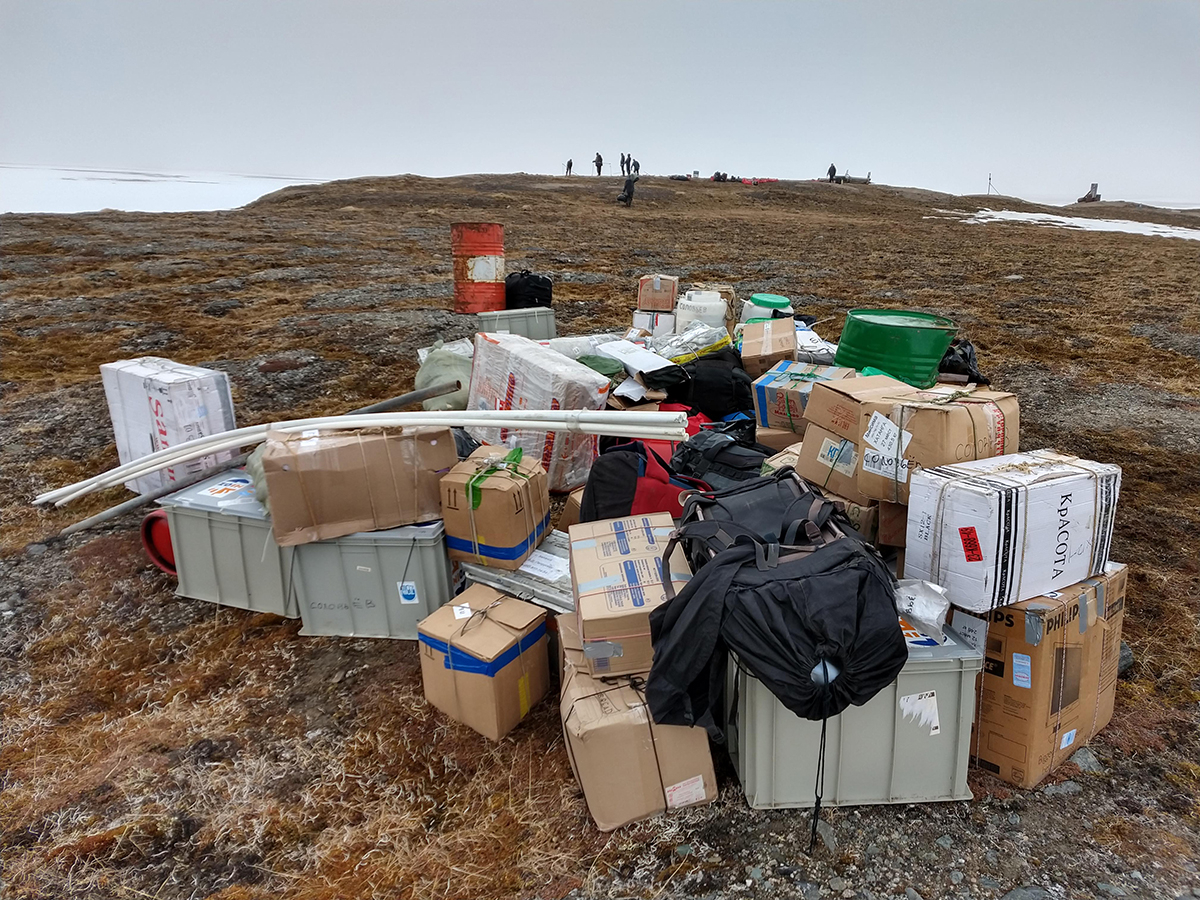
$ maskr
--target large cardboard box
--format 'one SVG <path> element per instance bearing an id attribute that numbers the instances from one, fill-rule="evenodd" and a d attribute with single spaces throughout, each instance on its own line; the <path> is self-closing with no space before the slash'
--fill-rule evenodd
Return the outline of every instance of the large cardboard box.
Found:
<path id="1" fill-rule="evenodd" d="M 664 574 L 671 579 L 677 593 L 691 577 L 681 548 L 677 548 L 669 563 L 661 558 L 675 525 L 669 513 L 656 513 L 648 515 L 576 524 L 569 527 L 571 572 L 580 632 L 590 674 L 598 676 L 644 673 L 650 669 L 653 656 L 649 624 L 650 612 L 665 602 Z"/>
<path id="2" fill-rule="evenodd" d="M 799 446 L 797 442 L 798 434 L 787 428 L 763 427 L 759 425 L 756 429 L 756 442 L 761 444 L 777 452 L 783 452 L 794 446 Z"/>
<path id="3" fill-rule="evenodd" d="M 902 547 L 906 546 L 908 506 L 884 501 L 880 501 L 878 505 L 878 543 L 885 546 Z"/>
<path id="4" fill-rule="evenodd" d="M 125 464 L 149 455 L 154 452 L 236 428 L 228 375 L 221 371 L 186 365 L 159 357 L 142 357 L 100 365 L 100 369 L 120 463 Z M 182 465 L 161 470 L 126 482 L 126 487 L 138 493 L 150 493 L 194 477 L 233 458 L 233 451 L 222 451 Z"/>
<path id="5" fill-rule="evenodd" d="M 703 728 L 654 724 L 642 691 L 634 687 L 627 678 L 597 681 L 586 670 L 567 665 L 559 704 L 569 761 L 585 796 L 590 814 L 601 832 L 611 830 L 670 810 L 712 802 L 718 795 L 707 733 Z"/>
<path id="6" fill-rule="evenodd" d="M 503 448 L 484 446 L 474 451 L 469 458 L 455 465 L 440 481 L 442 515 L 444 519 L 448 554 L 451 559 L 479 563 L 502 569 L 517 570 L 534 550 L 549 527 L 550 510 L 547 474 L 539 461 L 525 457 L 520 450 L 507 451 Z"/>
<path id="7" fill-rule="evenodd" d="M 266 482 L 273 533 L 280 547 L 437 520 L 442 516 L 438 481 L 458 462 L 454 439 L 448 427 L 408 427 L 387 429 L 315 430 L 298 433 L 269 432 L 261 457 Z"/>
<path id="8" fill-rule="evenodd" d="M 610 379 L 574 360 L 518 334 L 476 334 L 468 410 L 598 410 L 604 408 L 609 392 Z M 547 472 L 551 491 L 569 491 L 585 484 L 596 450 L 595 436 L 562 431 L 517 430 L 497 427 L 470 427 L 470 435 L 483 443 L 522 448 L 527 455 L 540 460 Z"/>
<path id="9" fill-rule="evenodd" d="M 946 588 L 951 603 L 966 610 L 983 612 L 1055 591 L 1103 571 L 1109 555 L 1121 477 L 1121 468 L 1043 450 L 915 471 L 912 475 L 906 539 L 906 571 L 909 577 L 931 581 Z"/>
<path id="10" fill-rule="evenodd" d="M 676 297 L 679 291 L 679 282 L 677 277 L 659 274 L 642 276 L 639 280 L 637 306 L 638 310 L 672 312 L 674 308 Z"/>
<path id="11" fill-rule="evenodd" d="M 821 381 L 814 384 L 805 407 L 804 417 L 809 424 L 814 424 L 838 436 L 857 442 L 861 438 L 860 421 L 863 402 L 882 396 L 905 396 L 917 390 L 911 386 L 885 375 L 871 375 L 837 380 Z"/>
<path id="12" fill-rule="evenodd" d="M 822 381 L 833 381 L 856 377 L 855 369 L 812 365 L 790 361 L 784 361 L 777 364 L 754 382 L 753 389 L 756 418 L 759 426 L 785 428 L 802 435 L 806 426 L 804 414 L 814 383 Z"/>
<path id="13" fill-rule="evenodd" d="M 419 642 L 424 690 L 427 701 L 450 717 L 494 741 L 500 741 L 547 694 L 549 681 L 546 610 L 506 595 L 478 583 L 466 589 L 453 603 L 438 609 L 418 625 Z"/>
<path id="14" fill-rule="evenodd" d="M 796 348 L 796 333 L 794 320 L 790 318 L 747 323 L 742 333 L 741 355 L 745 371 L 753 378 L 758 378 L 777 364 L 793 359 Z"/>
<path id="15" fill-rule="evenodd" d="M 820 487 L 824 492 L 836 494 L 863 507 L 871 505 L 871 501 L 857 490 L 857 467 L 859 459 L 859 447 L 854 441 L 844 438 L 815 425 L 809 425 L 795 468 L 798 474 Z"/>
<path id="16" fill-rule="evenodd" d="M 583 653 L 582 642 L 579 632 L 577 614 L 567 613 L 556 616 L 556 623 L 558 630 L 557 655 L 560 690 L 560 697 L 565 690 L 569 679 L 574 670 L 587 669 Z"/>
<path id="17" fill-rule="evenodd" d="M 899 503 L 907 503 L 909 494 L 909 473 L 916 467 L 929 467 L 1015 453 L 1019 445 L 1019 404 L 1016 396 L 1010 393 L 982 390 L 968 392 L 951 386 L 938 386 L 929 390 L 864 399 L 861 405 L 859 443 L 862 451 L 858 483 L 860 491 L 867 496 Z"/>
<path id="18" fill-rule="evenodd" d="M 952 624 L 957 632 L 986 654 L 972 750 L 980 767 L 1011 783 L 1031 789 L 1106 726 L 1112 717 L 1127 580 L 1127 567 L 1110 562 L 1102 574 L 1047 595 L 998 609 L 983 619 L 955 609 Z"/>

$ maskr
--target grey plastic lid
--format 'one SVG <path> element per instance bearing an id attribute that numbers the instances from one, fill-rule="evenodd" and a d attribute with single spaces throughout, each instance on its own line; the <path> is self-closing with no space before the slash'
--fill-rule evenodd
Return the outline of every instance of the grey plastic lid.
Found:
<path id="1" fill-rule="evenodd" d="M 235 468 L 220 473 L 210 478 L 159 499 L 159 505 L 169 508 L 197 510 L 262 520 L 267 518 L 265 508 L 257 501 L 253 483 L 243 468 Z"/>
<path id="2" fill-rule="evenodd" d="M 914 660 L 925 659 L 948 659 L 981 658 L 982 654 L 973 648 L 949 626 L 943 626 L 945 642 L 939 645 L 935 639 L 922 633 L 913 626 L 903 628 L 910 659 Z"/>

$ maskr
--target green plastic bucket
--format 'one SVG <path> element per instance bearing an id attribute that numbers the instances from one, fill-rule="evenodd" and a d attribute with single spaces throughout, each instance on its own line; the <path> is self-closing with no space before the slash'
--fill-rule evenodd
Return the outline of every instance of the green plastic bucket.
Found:
<path id="1" fill-rule="evenodd" d="M 750 300 L 753 305 L 767 309 L 786 309 L 791 303 L 790 299 L 784 296 L 780 295 L 765 293 L 758 293 L 751 295 Z"/>
<path id="2" fill-rule="evenodd" d="M 945 317 L 913 311 L 881 309 L 854 309 L 849 312 L 839 342 L 834 365 L 860 370 L 867 367 L 878 368 L 915 387 L 928 388 L 936 382 L 938 366 L 957 331 L 957 325 Z"/>

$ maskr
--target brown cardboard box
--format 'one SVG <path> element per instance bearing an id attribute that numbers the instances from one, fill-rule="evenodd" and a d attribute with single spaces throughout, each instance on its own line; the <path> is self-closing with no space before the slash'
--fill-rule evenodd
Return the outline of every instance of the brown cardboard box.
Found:
<path id="1" fill-rule="evenodd" d="M 448 428 L 409 427 L 291 433 L 269 432 L 261 457 L 267 486 L 273 534 L 281 547 L 435 520 L 442 516 L 438 482 L 457 461 L 454 438 Z"/>
<path id="2" fill-rule="evenodd" d="M 806 431 L 806 437 L 802 444 L 800 456 L 795 467 L 798 474 L 820 487 L 824 492 L 836 494 L 849 501 L 864 507 L 871 506 L 871 500 L 860 493 L 857 488 L 857 470 L 859 454 L 858 444 L 811 424 Z"/>
<path id="3" fill-rule="evenodd" d="M 788 466 L 795 468 L 799 460 L 802 450 L 802 442 L 796 441 L 767 459 L 763 463 L 761 474 L 766 475 Z"/>
<path id="4" fill-rule="evenodd" d="M 573 671 L 577 669 L 586 669 L 581 640 L 579 633 L 577 615 L 573 613 L 556 615 L 559 639 L 557 644 L 558 650 L 558 671 L 561 696 Z"/>
<path id="5" fill-rule="evenodd" d="M 968 643 L 984 642 L 984 668 L 972 750 L 980 767 L 1011 783 L 1031 789 L 1093 737 L 1112 717 L 1127 578 L 1126 566 L 1110 563 L 1105 573 L 1059 592 L 994 610 L 989 619 L 954 610 L 952 625 Z"/>
<path id="6" fill-rule="evenodd" d="M 582 497 L 585 488 L 577 488 L 568 495 L 565 505 L 557 526 L 557 530 L 566 532 L 571 525 L 578 523 L 581 510 Z"/>
<path id="7" fill-rule="evenodd" d="M 777 452 L 785 451 L 794 446 L 798 446 L 797 433 L 785 428 L 763 427 L 759 426 L 756 430 L 756 441 Z"/>
<path id="8" fill-rule="evenodd" d="M 793 360 L 796 349 L 796 338 L 795 323 L 792 318 L 747 323 L 742 333 L 742 344 L 741 353 L 744 370 L 753 378 L 758 378 L 780 362 Z"/>
<path id="9" fill-rule="evenodd" d="M 878 505 L 878 544 L 896 547 L 902 547 L 906 546 L 908 506 L 884 501 L 880 501 Z"/>
<path id="10" fill-rule="evenodd" d="M 509 733 L 548 692 L 549 677 L 545 609 L 505 595 L 485 585 L 475 584 L 417 625 L 424 691 L 427 701 L 450 717 L 496 742 Z"/>
<path id="11" fill-rule="evenodd" d="M 802 435 L 806 425 L 804 414 L 813 386 L 816 382 L 839 380 L 856 377 L 855 369 L 813 365 L 790 361 L 785 361 L 774 366 L 754 382 L 753 391 L 756 419 L 760 427 L 775 427 L 788 429 Z"/>
<path id="12" fill-rule="evenodd" d="M 569 669 L 559 704 L 569 761 L 583 792 L 592 817 L 600 831 L 609 831 L 669 810 L 712 802 L 718 794 L 707 735 L 703 728 L 653 724 L 643 694 L 622 677 L 616 684 L 594 680 L 585 669 Z"/>
<path id="13" fill-rule="evenodd" d="M 669 312 L 673 311 L 679 290 L 678 277 L 657 274 L 642 276 L 639 281 L 637 308 L 644 311 L 658 311 Z"/>
<path id="14" fill-rule="evenodd" d="M 517 570 L 536 547 L 549 527 L 549 499 L 547 474 L 538 460 L 502 447 L 481 446 L 441 479 L 441 504 L 449 559 L 480 563 L 506 570 Z"/>
<path id="15" fill-rule="evenodd" d="M 808 423 L 817 425 L 834 434 L 855 441 L 860 437 L 861 404 L 866 400 L 885 395 L 902 395 L 916 391 L 913 387 L 886 375 L 872 375 L 840 380 L 822 381 L 814 384 L 805 407 L 804 417 Z"/>
<path id="16" fill-rule="evenodd" d="M 907 390 L 864 398 L 860 406 L 859 441 L 861 453 L 858 486 L 863 495 L 904 504 L 909 498 L 909 474 L 914 465 L 925 468 L 1016 453 L 1019 440 L 1019 405 L 1017 397 L 1011 393 L 983 390 L 966 391 L 950 386 L 936 386 L 926 391 Z M 896 445 L 902 440 L 907 448 L 898 454 Z"/>
<path id="17" fill-rule="evenodd" d="M 649 613 L 665 601 L 662 554 L 675 525 L 669 513 L 656 513 L 647 515 L 577 524 L 569 528 L 571 573 L 582 641 L 590 674 L 597 676 L 643 673 L 650 669 L 653 651 L 650 638 Z M 669 572 L 677 592 L 691 577 L 680 547 L 673 556 Z"/>

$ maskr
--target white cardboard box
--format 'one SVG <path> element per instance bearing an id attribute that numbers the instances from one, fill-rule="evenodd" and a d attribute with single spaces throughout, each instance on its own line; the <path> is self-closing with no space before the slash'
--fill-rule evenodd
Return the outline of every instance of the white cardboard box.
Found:
<path id="1" fill-rule="evenodd" d="M 643 329 L 650 332 L 653 338 L 675 333 L 675 314 L 667 312 L 647 312 L 635 311 L 633 315 L 633 327 Z"/>
<path id="2" fill-rule="evenodd" d="M 162 449 L 236 428 L 228 375 L 221 371 L 186 365 L 158 357 L 143 357 L 104 364 L 100 368 L 120 462 L 125 464 Z M 200 473 L 232 458 L 232 452 L 226 451 L 126 482 L 126 487 L 138 493 L 150 493 Z"/>
<path id="3" fill-rule="evenodd" d="M 915 471 L 911 476 L 905 569 L 905 577 L 927 580 L 946 587 L 951 603 L 965 610 L 981 612 L 1040 596 L 1076 583 L 1103 571 L 1108 560 L 1121 477 L 1120 467 L 1041 450 Z"/>

